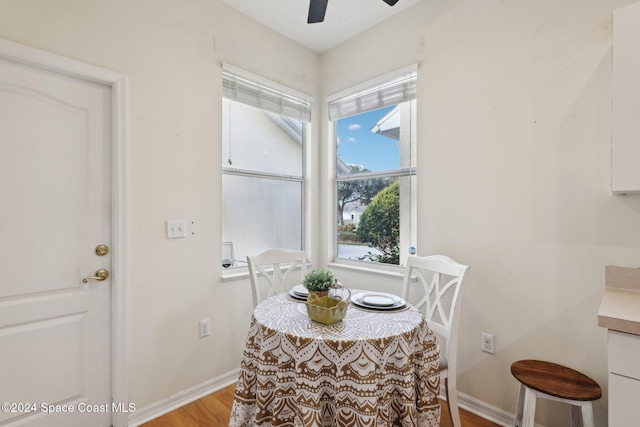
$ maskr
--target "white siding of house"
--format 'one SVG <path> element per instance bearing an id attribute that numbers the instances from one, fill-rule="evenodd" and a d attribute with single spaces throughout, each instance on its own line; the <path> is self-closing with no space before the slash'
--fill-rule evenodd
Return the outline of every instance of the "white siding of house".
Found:
<path id="1" fill-rule="evenodd" d="M 283 181 L 244 178 L 240 179 L 232 178 L 224 182 L 237 183 L 223 188 L 224 212 L 223 221 L 228 218 L 229 222 L 223 222 L 223 241 L 233 243 L 235 258 L 243 265 L 247 255 L 256 254 L 270 247 L 275 247 L 296 250 L 302 249 L 301 213 L 302 209 L 300 186 L 293 182 L 287 182 L 288 191 L 281 191 L 281 187 L 274 187 Z M 229 122 L 229 128 L 232 135 L 223 135 L 222 145 L 223 149 L 222 167 L 246 169 L 261 166 L 261 171 L 297 176 L 302 176 L 302 144 L 287 133 L 265 113 L 259 109 L 236 102 L 225 100 L 223 104 L 223 121 Z M 272 206 L 278 199 L 277 215 L 266 215 L 261 207 Z M 228 111 L 231 107 L 233 114 Z"/>

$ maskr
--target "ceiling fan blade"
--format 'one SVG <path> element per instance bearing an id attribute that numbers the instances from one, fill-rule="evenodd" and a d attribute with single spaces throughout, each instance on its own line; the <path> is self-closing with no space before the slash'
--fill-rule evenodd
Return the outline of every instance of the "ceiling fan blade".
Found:
<path id="1" fill-rule="evenodd" d="M 324 19 L 327 7 L 328 0 L 310 0 L 310 4 L 308 18 L 308 23 L 315 23 L 322 22 Z"/>
<path id="2" fill-rule="evenodd" d="M 394 6 L 398 1 L 399 0 L 382 0 L 390 6 Z"/>

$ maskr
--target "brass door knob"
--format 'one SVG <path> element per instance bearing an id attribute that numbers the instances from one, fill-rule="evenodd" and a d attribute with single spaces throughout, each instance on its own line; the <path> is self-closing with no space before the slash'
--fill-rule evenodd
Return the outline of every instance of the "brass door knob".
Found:
<path id="1" fill-rule="evenodd" d="M 105 269 L 100 269 L 95 272 L 95 276 L 91 276 L 87 277 L 82 280 L 83 283 L 88 283 L 90 279 L 91 280 L 103 281 L 107 279 L 109 276 L 109 272 Z"/>
<path id="2" fill-rule="evenodd" d="M 101 244 L 101 245 L 96 246 L 95 251 L 96 255 L 100 256 L 104 256 L 108 254 L 109 250 L 108 246 L 106 245 Z"/>

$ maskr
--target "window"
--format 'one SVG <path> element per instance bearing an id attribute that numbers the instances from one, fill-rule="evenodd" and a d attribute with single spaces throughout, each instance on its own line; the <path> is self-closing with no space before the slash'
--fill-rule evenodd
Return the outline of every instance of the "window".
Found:
<path id="1" fill-rule="evenodd" d="M 336 148 L 335 182 L 337 217 L 337 258 L 401 265 L 413 249 L 416 233 L 416 172 L 416 66 L 398 72 L 329 98 L 329 118 L 335 124 Z"/>
<path id="2" fill-rule="evenodd" d="M 246 265 L 246 256 L 259 253 L 268 248 L 278 248 L 301 250 L 304 246 L 304 163 L 306 124 L 310 119 L 310 101 L 299 96 L 292 95 L 285 88 L 227 65 L 223 68 L 222 143 L 223 255 L 222 266 L 226 268 Z"/>

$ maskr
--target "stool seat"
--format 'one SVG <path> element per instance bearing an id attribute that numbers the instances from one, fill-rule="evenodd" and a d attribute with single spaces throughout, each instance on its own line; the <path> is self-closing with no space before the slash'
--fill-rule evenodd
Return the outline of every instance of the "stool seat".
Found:
<path id="1" fill-rule="evenodd" d="M 527 386 L 541 392 L 563 399 L 583 401 L 591 401 L 599 399 L 602 395 L 602 391 L 598 383 L 589 377 L 577 371 L 555 363 L 537 360 L 522 360 L 513 363 L 511 367 L 511 372 L 516 379 Z"/>
<path id="2" fill-rule="evenodd" d="M 535 407 L 537 398 L 543 398 L 563 402 L 571 405 L 571 425 L 575 427 L 594 427 L 594 422 L 592 406 L 591 402 L 600 398 L 602 394 L 600 386 L 591 378 L 573 369 L 551 362 L 536 360 L 522 360 L 512 363 L 511 368 L 511 373 L 520 383 L 520 389 L 515 420 L 515 427 L 533 427 L 535 423 Z"/>

